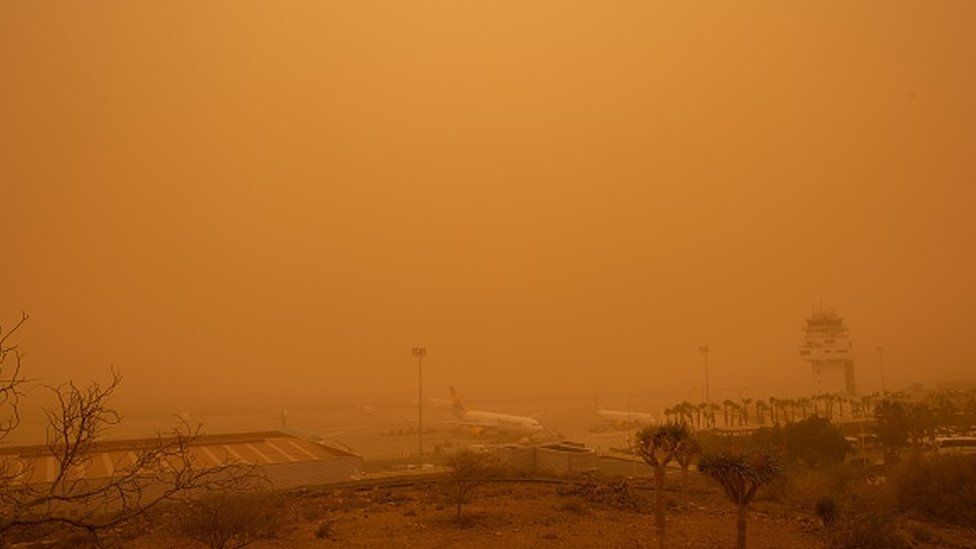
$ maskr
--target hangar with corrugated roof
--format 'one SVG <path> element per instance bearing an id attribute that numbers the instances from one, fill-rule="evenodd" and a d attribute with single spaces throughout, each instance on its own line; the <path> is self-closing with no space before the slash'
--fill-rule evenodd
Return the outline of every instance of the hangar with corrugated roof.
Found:
<path id="1" fill-rule="evenodd" d="M 280 432 L 275 431 L 231 434 L 202 435 L 194 439 L 189 449 L 195 462 L 203 467 L 232 463 L 238 463 L 255 466 L 263 473 L 276 489 L 282 489 L 345 482 L 357 478 L 363 470 L 363 458 L 345 450 Z M 88 479 L 107 479 L 115 476 L 116 471 L 134 464 L 138 457 L 138 453 L 150 440 L 101 441 L 91 452 L 91 459 L 76 471 L 76 475 Z M 0 448 L 0 461 L 9 463 L 18 474 L 28 475 L 28 484 L 40 484 L 52 482 L 58 474 L 58 462 L 45 445 Z"/>

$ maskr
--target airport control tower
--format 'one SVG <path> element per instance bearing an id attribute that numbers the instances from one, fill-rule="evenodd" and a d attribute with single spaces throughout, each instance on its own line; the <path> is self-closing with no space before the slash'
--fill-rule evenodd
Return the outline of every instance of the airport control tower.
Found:
<path id="1" fill-rule="evenodd" d="M 814 393 L 824 393 L 850 395 L 855 393 L 853 354 L 852 343 L 848 337 L 847 328 L 842 318 L 832 310 L 820 310 L 813 313 L 806 321 L 804 329 L 804 341 L 800 348 L 800 356 L 810 364 Z"/>

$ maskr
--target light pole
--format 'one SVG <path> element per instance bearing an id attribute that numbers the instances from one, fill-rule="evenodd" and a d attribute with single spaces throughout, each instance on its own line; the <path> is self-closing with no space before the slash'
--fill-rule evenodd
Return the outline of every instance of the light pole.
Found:
<path id="1" fill-rule="evenodd" d="M 885 377 L 884 360 L 884 348 L 878 345 L 875 349 L 879 354 L 879 360 L 881 376 L 881 388 L 882 398 L 884 398 L 886 393 Z"/>
<path id="2" fill-rule="evenodd" d="M 412 356 L 417 357 L 418 361 L 418 463 L 421 468 L 423 467 L 423 412 L 422 367 L 423 359 L 426 355 L 426 348 L 422 347 L 415 347 L 411 349 Z"/>
<path id="3" fill-rule="evenodd" d="M 708 404 L 709 402 L 709 373 L 708 358 L 708 354 L 710 350 L 708 346 L 700 346 L 699 351 L 703 356 L 705 375 L 705 403 Z"/>

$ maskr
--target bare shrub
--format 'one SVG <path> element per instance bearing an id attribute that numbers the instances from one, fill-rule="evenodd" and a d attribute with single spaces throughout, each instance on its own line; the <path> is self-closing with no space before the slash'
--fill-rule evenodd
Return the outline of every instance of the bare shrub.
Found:
<path id="1" fill-rule="evenodd" d="M 468 450 L 462 450 L 449 457 L 446 461 L 446 465 L 452 469 L 447 485 L 447 493 L 450 501 L 454 504 L 456 512 L 456 519 L 460 522 L 462 518 L 462 506 L 468 502 L 476 488 L 488 481 L 502 477 L 504 472 L 493 456 Z"/>
<path id="2" fill-rule="evenodd" d="M 33 456 L 15 456 L 0 463 L 0 544 L 21 532 L 45 532 L 50 526 L 79 531 L 97 542 L 99 532 L 111 530 L 140 517 L 165 502 L 180 499 L 193 493 L 231 487 L 250 474 L 250 469 L 226 463 L 205 467 L 198 464 L 190 448 L 199 435 L 199 427 L 183 422 L 170 431 L 141 442 L 133 451 L 134 459 L 113 463 L 114 474 L 108 478 L 90 478 L 85 474 L 109 430 L 120 422 L 120 415 L 109 405 L 122 378 L 113 370 L 110 382 L 105 385 L 93 382 L 85 386 L 72 382 L 46 387 L 54 399 L 54 406 L 44 410 L 47 422 L 46 445 Z M 20 320 L 8 331 L 0 330 L 0 442 L 19 426 L 19 406 L 26 380 L 20 372 L 24 356 L 10 338 L 29 320 L 23 313 Z M 49 455 L 54 459 L 54 479 L 40 482 L 33 479 L 47 477 L 39 469 Z"/>
<path id="3" fill-rule="evenodd" d="M 212 549 L 239 549 L 260 540 L 276 539 L 286 524 L 286 515 L 281 497 L 267 490 L 256 490 L 244 492 L 210 492 L 184 502 L 174 510 L 174 529 L 176 534 L 199 542 Z"/>
<path id="4" fill-rule="evenodd" d="M 638 496 L 626 480 L 603 481 L 592 478 L 588 478 L 557 488 L 557 495 L 579 498 L 590 503 L 604 505 L 620 510 L 639 512 L 646 506 L 644 500 Z"/>

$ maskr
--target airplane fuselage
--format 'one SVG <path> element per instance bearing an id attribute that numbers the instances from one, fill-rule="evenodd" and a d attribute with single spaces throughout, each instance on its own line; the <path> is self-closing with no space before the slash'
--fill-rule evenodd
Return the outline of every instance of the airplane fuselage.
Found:
<path id="1" fill-rule="evenodd" d="M 459 414 L 459 420 L 469 426 L 504 431 L 515 432 L 521 434 L 533 434 L 545 430 L 539 421 L 530 417 L 492 412 L 472 410 L 465 410 Z"/>
<path id="2" fill-rule="evenodd" d="M 616 410 L 599 409 L 595 411 L 597 416 L 603 419 L 617 423 L 626 424 L 651 424 L 656 423 L 656 419 L 652 414 L 641 412 L 635 412 Z"/>

